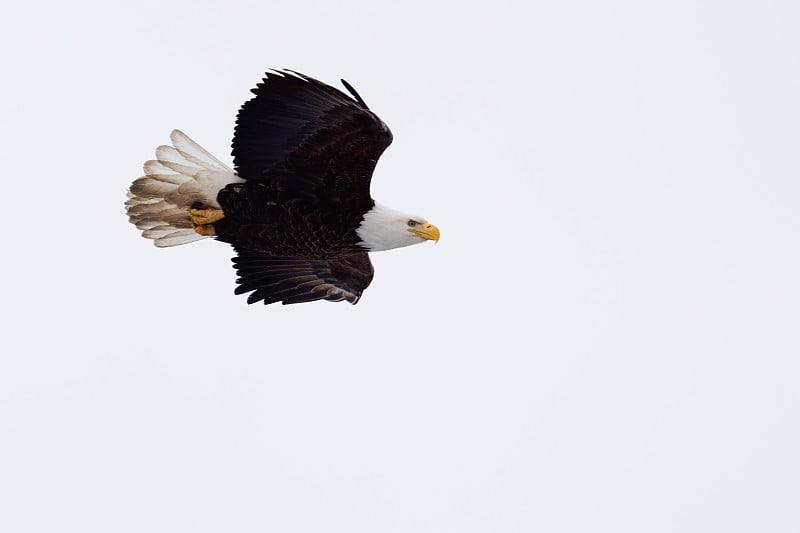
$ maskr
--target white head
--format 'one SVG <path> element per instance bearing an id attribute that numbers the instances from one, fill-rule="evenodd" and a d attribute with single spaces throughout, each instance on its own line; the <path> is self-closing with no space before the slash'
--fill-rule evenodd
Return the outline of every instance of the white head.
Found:
<path id="1" fill-rule="evenodd" d="M 376 203 L 374 207 L 364 215 L 362 222 L 356 231 L 361 240 L 358 244 L 370 251 L 376 251 L 387 250 L 416 244 L 429 240 L 439 241 L 439 229 L 421 217 L 400 212 Z"/>

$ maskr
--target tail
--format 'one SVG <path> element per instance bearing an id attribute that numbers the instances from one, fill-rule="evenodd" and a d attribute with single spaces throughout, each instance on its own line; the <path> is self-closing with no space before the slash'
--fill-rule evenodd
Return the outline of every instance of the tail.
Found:
<path id="1" fill-rule="evenodd" d="M 229 167 L 217 159 L 179 130 L 174 130 L 170 135 L 173 146 L 160 145 L 156 151 L 156 160 L 147 161 L 144 165 L 145 176 L 136 179 L 130 187 L 125 205 L 130 222 L 140 229 L 145 238 L 153 239 L 157 247 L 168 247 L 189 243 L 206 237 L 195 231 L 189 209 L 193 207 L 221 208 L 216 199 L 219 191 L 230 183 L 244 181 Z"/>

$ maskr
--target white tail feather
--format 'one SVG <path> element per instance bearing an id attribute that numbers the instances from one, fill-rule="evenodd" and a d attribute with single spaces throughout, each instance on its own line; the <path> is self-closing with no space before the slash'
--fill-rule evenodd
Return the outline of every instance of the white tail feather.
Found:
<path id="1" fill-rule="evenodd" d="M 144 237 L 153 239 L 156 246 L 165 247 L 189 243 L 206 237 L 195 232 L 188 210 L 195 204 L 201 204 L 206 207 L 221 208 L 216 199 L 218 192 L 228 184 L 245 181 L 236 175 L 232 169 L 220 161 L 179 130 L 173 130 L 171 136 L 172 146 L 159 146 L 156 151 L 157 160 L 147 161 L 144 165 L 145 176 L 139 178 L 133 182 L 129 190 L 126 208 L 130 221 L 140 229 Z"/>

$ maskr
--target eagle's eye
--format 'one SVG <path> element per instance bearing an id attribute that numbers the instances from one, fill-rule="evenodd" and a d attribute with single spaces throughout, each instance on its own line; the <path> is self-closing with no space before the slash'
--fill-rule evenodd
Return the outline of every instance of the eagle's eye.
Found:
<path id="1" fill-rule="evenodd" d="M 411 219 L 410 218 L 407 223 L 409 227 L 414 227 L 418 224 L 415 220 Z"/>

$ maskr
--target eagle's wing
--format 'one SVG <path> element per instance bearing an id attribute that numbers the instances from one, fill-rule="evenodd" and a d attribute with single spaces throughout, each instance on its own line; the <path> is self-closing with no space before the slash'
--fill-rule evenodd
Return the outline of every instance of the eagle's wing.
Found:
<path id="1" fill-rule="evenodd" d="M 248 297 L 248 304 L 262 301 L 266 304 L 281 302 L 285 304 L 308 302 L 323 299 L 331 301 L 345 300 L 353 304 L 357 303 L 362 293 L 372 281 L 374 271 L 367 253 L 361 253 L 332 260 L 309 260 L 292 257 L 273 256 L 260 251 L 236 247 L 237 256 L 232 260 L 238 275 L 236 294 L 242 294 L 253 291 Z"/>
<path id="2" fill-rule="evenodd" d="M 392 141 L 391 131 L 366 105 L 350 85 L 343 81 L 356 100 L 334 88 L 314 79 L 292 71 L 269 72 L 253 91 L 255 97 L 244 103 L 238 114 L 232 146 L 235 167 L 239 176 L 247 180 L 268 181 L 270 187 L 288 194 L 319 199 L 331 204 L 343 203 L 362 205 L 370 202 L 369 189 L 372 173 L 379 157 Z"/>

